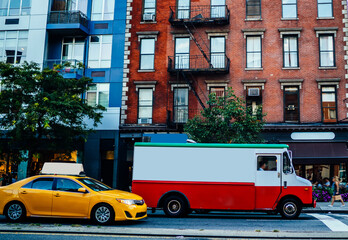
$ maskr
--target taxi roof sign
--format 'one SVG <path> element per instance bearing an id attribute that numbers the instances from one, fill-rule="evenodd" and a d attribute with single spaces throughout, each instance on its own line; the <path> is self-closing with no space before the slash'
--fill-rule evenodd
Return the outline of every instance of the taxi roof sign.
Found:
<path id="1" fill-rule="evenodd" d="M 84 169 L 82 164 L 78 163 L 72 163 L 52 162 L 46 162 L 48 163 L 44 163 L 41 173 L 43 175 L 64 175 L 81 176 L 83 173 L 84 175 Z"/>

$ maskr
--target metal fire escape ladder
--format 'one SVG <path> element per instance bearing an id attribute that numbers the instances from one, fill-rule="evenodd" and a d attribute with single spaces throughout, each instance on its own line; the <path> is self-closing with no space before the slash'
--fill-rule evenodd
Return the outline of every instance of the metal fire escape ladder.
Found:
<path id="1" fill-rule="evenodd" d="M 202 47 L 199 43 L 191 30 L 184 21 L 183 23 L 184 27 L 185 27 L 193 41 L 194 41 L 198 48 L 199 49 L 206 60 L 211 68 L 213 67 L 211 63 L 210 59 L 204 51 Z M 200 34 L 198 34 L 200 37 L 202 41 L 207 47 L 209 49 L 207 45 L 205 43 L 203 39 Z M 192 27 L 195 28 L 193 24 L 192 23 Z"/>
<path id="2" fill-rule="evenodd" d="M 185 80 L 192 90 L 199 103 L 204 110 L 206 108 L 204 104 L 200 98 L 194 87 L 187 77 L 186 76 L 184 72 L 182 71 L 180 71 L 181 74 L 184 80 Z"/>

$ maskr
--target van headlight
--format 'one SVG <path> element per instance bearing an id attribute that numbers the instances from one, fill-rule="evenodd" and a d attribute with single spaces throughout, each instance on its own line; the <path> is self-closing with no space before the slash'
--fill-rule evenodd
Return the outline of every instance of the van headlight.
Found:
<path id="1" fill-rule="evenodd" d="M 119 202 L 127 205 L 135 205 L 135 203 L 136 205 L 135 200 L 127 199 L 115 199 Z"/>

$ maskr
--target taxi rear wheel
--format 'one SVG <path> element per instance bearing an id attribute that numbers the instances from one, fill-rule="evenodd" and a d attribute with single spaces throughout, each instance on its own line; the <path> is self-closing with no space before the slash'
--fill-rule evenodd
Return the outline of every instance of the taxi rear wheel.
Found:
<path id="1" fill-rule="evenodd" d="M 7 219 L 8 220 L 12 222 L 18 222 L 24 219 L 26 215 L 26 210 L 23 204 L 19 202 L 12 202 L 8 204 L 7 205 L 4 212 Z"/>
<path id="2" fill-rule="evenodd" d="M 115 218 L 115 214 L 113 209 L 110 205 L 106 204 L 99 204 L 95 206 L 92 211 L 92 219 L 95 223 L 105 225 L 109 224 L 113 222 Z"/>

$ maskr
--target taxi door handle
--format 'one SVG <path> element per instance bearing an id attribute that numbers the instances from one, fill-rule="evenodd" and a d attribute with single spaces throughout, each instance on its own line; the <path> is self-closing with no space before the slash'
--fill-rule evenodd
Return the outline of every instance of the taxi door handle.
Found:
<path id="1" fill-rule="evenodd" d="M 60 194 L 58 193 L 53 196 L 57 197 L 60 197 Z"/>
<path id="2" fill-rule="evenodd" d="M 27 194 L 27 192 L 26 191 L 22 191 L 21 194 Z"/>

